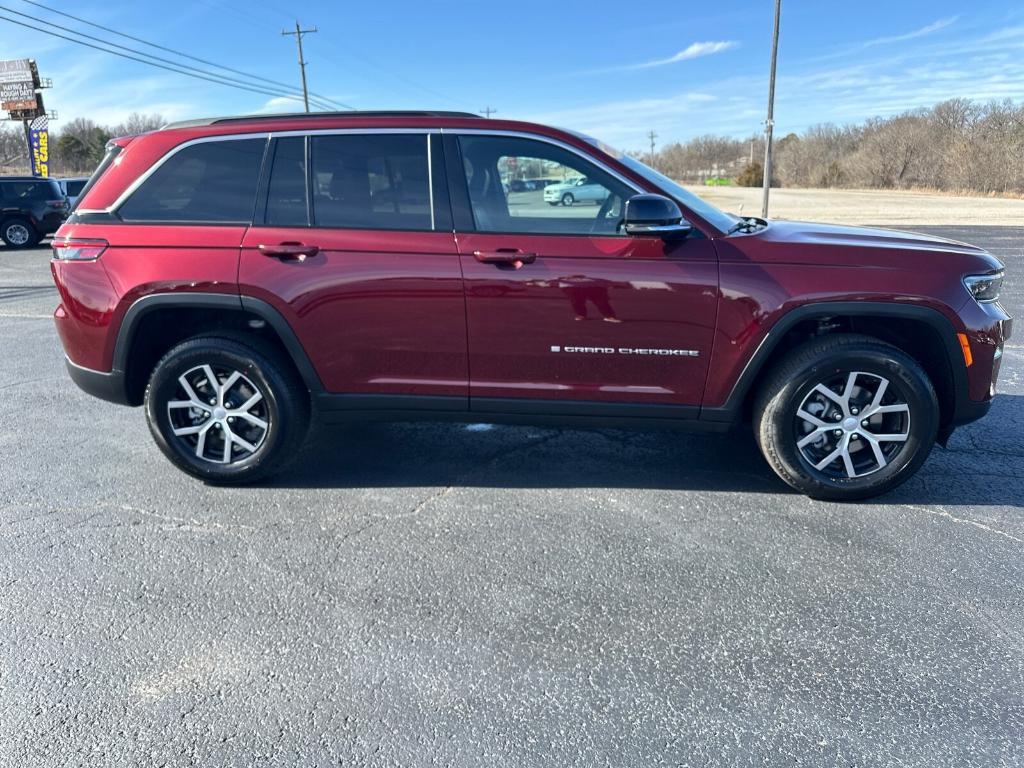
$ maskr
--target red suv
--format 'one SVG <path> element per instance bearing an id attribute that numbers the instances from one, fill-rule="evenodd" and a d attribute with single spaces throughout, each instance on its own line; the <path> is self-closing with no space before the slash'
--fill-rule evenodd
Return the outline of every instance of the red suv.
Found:
<path id="1" fill-rule="evenodd" d="M 299 449 L 311 420 L 418 419 L 609 426 L 667 426 L 716 432 L 750 420 L 763 454 L 782 480 L 813 497 L 854 500 L 886 491 L 916 472 L 934 444 L 988 411 L 1011 321 L 997 301 L 1004 267 L 987 252 L 963 243 L 899 232 L 744 218 L 721 212 L 642 163 L 583 136 L 538 125 L 438 112 L 266 116 L 201 120 L 116 140 L 53 243 L 52 271 L 62 299 L 55 316 L 71 376 L 84 391 L 115 402 L 143 406 L 159 448 L 180 468 L 211 483 L 247 483 L 283 466 Z M 581 184 L 596 188 L 583 199 L 548 205 L 545 187 Z"/>

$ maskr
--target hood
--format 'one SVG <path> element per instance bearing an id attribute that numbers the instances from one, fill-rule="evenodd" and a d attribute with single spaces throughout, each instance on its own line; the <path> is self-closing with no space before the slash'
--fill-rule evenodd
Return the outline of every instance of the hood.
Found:
<path id="1" fill-rule="evenodd" d="M 966 243 L 931 235 L 876 228 L 776 220 L 760 231 L 737 239 L 736 245 L 744 250 L 741 240 L 758 240 L 772 252 L 770 257 L 806 263 L 848 264 L 855 266 L 895 266 L 894 261 L 903 262 L 909 259 L 924 264 L 939 264 L 945 261 L 971 264 L 973 269 L 984 271 L 1002 268 L 1002 263 L 983 249 Z"/>

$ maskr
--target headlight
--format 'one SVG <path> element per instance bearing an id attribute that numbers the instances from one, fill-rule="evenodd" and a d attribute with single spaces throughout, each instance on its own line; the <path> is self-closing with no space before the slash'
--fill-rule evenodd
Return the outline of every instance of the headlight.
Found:
<path id="1" fill-rule="evenodd" d="M 964 285 L 977 302 L 993 302 L 998 300 L 1005 274 L 1001 272 L 984 275 L 970 275 L 963 278 Z"/>

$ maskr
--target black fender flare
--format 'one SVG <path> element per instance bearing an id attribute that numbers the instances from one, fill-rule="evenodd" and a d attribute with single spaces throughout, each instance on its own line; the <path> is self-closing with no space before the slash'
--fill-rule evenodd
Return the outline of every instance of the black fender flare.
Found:
<path id="1" fill-rule="evenodd" d="M 128 358 L 141 319 L 155 310 L 169 308 L 200 308 L 249 313 L 265 321 L 278 336 L 310 392 L 315 394 L 324 391 L 322 382 L 292 327 L 277 309 L 263 300 L 238 294 L 191 292 L 153 293 L 133 301 L 122 319 L 115 344 L 112 364 L 113 372 L 123 374 L 128 370 Z"/>
<path id="2" fill-rule="evenodd" d="M 973 420 L 974 404 L 969 400 L 967 371 L 963 361 L 954 326 L 945 315 L 933 308 L 888 302 L 873 302 L 851 301 L 834 302 L 824 301 L 804 305 L 788 311 L 771 326 L 746 364 L 723 406 L 702 408 L 701 418 L 714 421 L 737 421 L 741 418 L 743 407 L 754 383 L 765 367 L 771 363 L 778 345 L 790 330 L 803 321 L 834 316 L 888 318 L 923 322 L 936 331 L 946 352 L 947 362 L 952 373 L 954 393 L 954 410 L 951 421 L 953 425 Z"/>

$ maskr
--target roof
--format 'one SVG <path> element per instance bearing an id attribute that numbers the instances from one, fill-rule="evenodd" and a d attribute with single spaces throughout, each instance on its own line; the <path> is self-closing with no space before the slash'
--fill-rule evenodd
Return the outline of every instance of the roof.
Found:
<path id="1" fill-rule="evenodd" d="M 204 118 L 175 122 L 163 127 L 167 129 L 197 127 L 238 122 L 259 122 L 279 120 L 290 120 L 354 118 L 426 117 L 435 118 L 466 118 L 483 119 L 481 115 L 468 112 L 451 111 L 411 110 L 376 111 L 349 110 L 343 111 L 277 113 Z"/>

